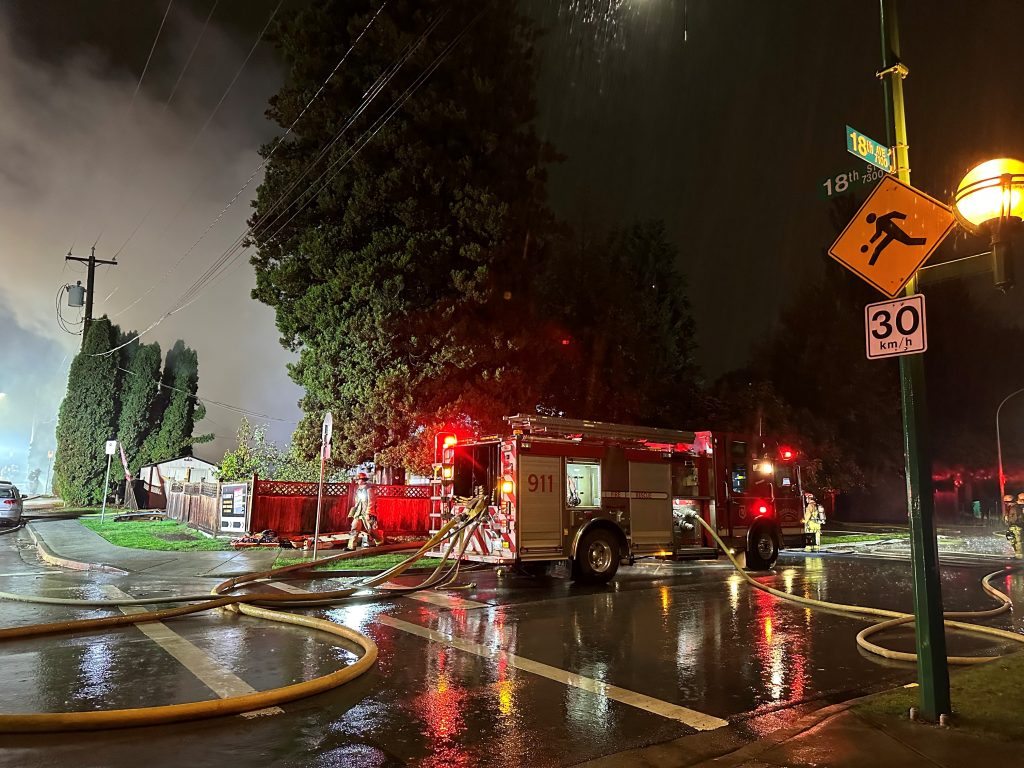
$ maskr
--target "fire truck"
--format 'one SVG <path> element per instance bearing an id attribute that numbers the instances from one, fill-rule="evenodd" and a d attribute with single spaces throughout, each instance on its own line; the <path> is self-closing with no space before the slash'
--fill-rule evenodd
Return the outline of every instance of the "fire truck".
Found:
<path id="1" fill-rule="evenodd" d="M 462 532 L 463 559 L 507 565 L 568 560 L 574 580 L 596 582 L 610 581 L 622 562 L 632 563 L 638 556 L 677 559 L 718 557 L 718 547 L 691 517 L 699 514 L 736 552 L 745 552 L 749 569 L 770 569 L 783 546 L 803 541 L 803 498 L 799 465 L 795 450 L 754 435 L 638 427 L 541 415 L 506 416 L 507 433 L 484 438 L 460 439 L 454 432 L 436 435 L 430 519 L 432 533 L 463 511 L 470 498 L 484 496 L 488 508 Z"/>

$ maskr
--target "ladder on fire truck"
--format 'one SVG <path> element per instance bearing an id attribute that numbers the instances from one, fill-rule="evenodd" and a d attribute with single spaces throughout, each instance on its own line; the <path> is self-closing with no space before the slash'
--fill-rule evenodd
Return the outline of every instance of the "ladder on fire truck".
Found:
<path id="1" fill-rule="evenodd" d="M 572 438 L 608 439 L 676 446 L 680 444 L 691 446 L 698 440 L 695 432 L 651 427 L 638 427 L 593 421 L 541 415 L 516 415 L 504 417 L 511 427 L 524 433 Z"/>

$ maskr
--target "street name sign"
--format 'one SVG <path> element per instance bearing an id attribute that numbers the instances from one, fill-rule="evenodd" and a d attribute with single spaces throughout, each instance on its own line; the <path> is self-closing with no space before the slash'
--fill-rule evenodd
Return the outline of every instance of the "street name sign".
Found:
<path id="1" fill-rule="evenodd" d="M 862 170 L 851 168 L 834 174 L 819 184 L 819 191 L 822 198 L 826 199 L 855 192 L 860 193 L 879 181 L 886 174 L 882 170 L 867 163 Z"/>
<path id="2" fill-rule="evenodd" d="M 869 359 L 874 359 L 921 353 L 927 350 L 927 337 L 925 313 L 925 297 L 921 293 L 903 298 L 870 304 L 865 307 L 866 352 Z"/>
<path id="3" fill-rule="evenodd" d="M 919 268 L 927 260 L 953 227 L 954 217 L 951 208 L 888 174 L 881 180 L 829 250 L 831 256 L 888 297 L 895 298 Z"/>
<path id="4" fill-rule="evenodd" d="M 879 168 L 888 173 L 895 170 L 890 148 L 864 135 L 847 125 L 846 130 L 847 150 L 852 154 Z"/>

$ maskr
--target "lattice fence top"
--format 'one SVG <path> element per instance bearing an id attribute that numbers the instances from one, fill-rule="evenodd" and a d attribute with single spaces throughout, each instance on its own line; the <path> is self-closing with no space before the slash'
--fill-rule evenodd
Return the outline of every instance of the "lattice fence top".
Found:
<path id="1" fill-rule="evenodd" d="M 318 491 L 318 483 L 276 481 L 260 480 L 256 484 L 255 495 L 272 496 L 316 496 Z M 431 495 L 430 486 L 424 485 L 413 486 L 399 485 L 371 485 L 372 491 L 379 498 L 398 498 L 429 499 Z M 324 483 L 323 496 L 348 496 L 354 484 L 350 483 Z"/>

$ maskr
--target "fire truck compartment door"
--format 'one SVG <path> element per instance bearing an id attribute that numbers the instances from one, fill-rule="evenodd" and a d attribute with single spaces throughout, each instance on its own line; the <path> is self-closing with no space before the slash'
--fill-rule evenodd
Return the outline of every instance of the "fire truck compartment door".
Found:
<path id="1" fill-rule="evenodd" d="M 631 539 L 634 545 L 666 545 L 672 542 L 671 476 L 669 463 L 629 462 L 630 514 Z"/>
<path id="2" fill-rule="evenodd" d="M 561 457 L 551 457 L 523 455 L 520 459 L 519 484 L 519 505 L 518 516 L 520 548 L 560 547 L 562 543 L 562 509 L 565 496 L 562 461 Z"/>

